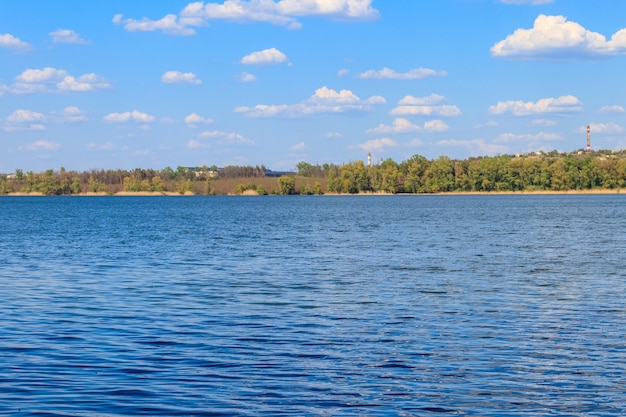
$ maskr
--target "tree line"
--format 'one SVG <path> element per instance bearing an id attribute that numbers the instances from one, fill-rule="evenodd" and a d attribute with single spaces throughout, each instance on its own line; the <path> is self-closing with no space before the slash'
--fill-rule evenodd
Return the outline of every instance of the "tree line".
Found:
<path id="1" fill-rule="evenodd" d="M 398 163 L 390 158 L 372 167 L 359 160 L 340 165 L 331 164 L 315 165 L 303 161 L 297 164 L 295 175 L 284 175 L 278 178 L 268 178 L 265 166 L 193 167 L 166 168 L 159 170 L 137 168 L 133 170 L 94 170 L 82 172 L 50 169 L 39 173 L 17 169 L 14 174 L 0 175 L 0 194 L 15 192 L 29 193 L 34 192 L 50 195 L 70 195 L 90 192 L 113 194 L 120 191 L 139 192 L 167 192 L 201 194 L 243 194 L 250 190 L 259 194 L 313 194 L 336 193 L 431 193 L 454 192 L 527 191 L 557 191 L 626 188 L 626 153 L 609 151 L 560 153 L 555 151 L 548 153 L 475 157 L 459 160 L 443 156 L 430 160 L 418 154 Z"/>

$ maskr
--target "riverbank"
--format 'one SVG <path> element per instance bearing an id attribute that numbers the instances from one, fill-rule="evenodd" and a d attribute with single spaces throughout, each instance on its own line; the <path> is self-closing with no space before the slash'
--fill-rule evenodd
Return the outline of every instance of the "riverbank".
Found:
<path id="1" fill-rule="evenodd" d="M 483 191 L 461 192 L 427 193 L 414 194 L 404 193 L 395 194 L 380 192 L 372 192 L 352 194 L 336 193 L 326 193 L 321 195 L 332 196 L 366 196 L 389 195 L 494 195 L 573 195 L 626 194 L 626 187 L 619 189 L 602 189 L 580 190 L 564 190 L 560 191 L 548 190 L 524 191 Z M 121 191 L 116 193 L 94 192 L 89 192 L 70 195 L 78 197 L 83 196 L 108 196 L 112 197 L 139 196 L 143 197 L 178 196 L 193 196 L 198 194 L 188 191 L 183 194 L 176 192 L 135 192 Z M 14 192 L 2 195 L 8 197 L 32 197 L 45 196 L 45 194 L 38 192 L 26 193 Z M 226 194 L 230 196 L 259 196 L 258 192 L 254 190 L 247 190 L 241 194 Z"/>

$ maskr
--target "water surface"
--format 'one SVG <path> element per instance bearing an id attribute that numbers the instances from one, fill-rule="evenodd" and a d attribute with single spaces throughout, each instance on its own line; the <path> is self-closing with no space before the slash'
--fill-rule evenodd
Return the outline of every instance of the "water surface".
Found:
<path id="1" fill-rule="evenodd" d="M 505 196 L 229 197 L 16 197 L 0 199 L 0 414 L 22 416 L 234 415 L 409 416 L 454 415 L 490 416 L 585 415 L 621 416 L 626 414 L 626 300 L 626 199 L 621 195 L 564 196 Z"/>

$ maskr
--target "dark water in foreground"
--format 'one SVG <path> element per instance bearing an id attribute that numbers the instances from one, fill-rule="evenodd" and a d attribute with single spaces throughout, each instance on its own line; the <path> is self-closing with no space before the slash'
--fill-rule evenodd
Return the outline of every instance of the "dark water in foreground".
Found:
<path id="1" fill-rule="evenodd" d="M 521 415 L 626 416 L 626 196 L 605 196 L 455 196 L 359 197 L 19 198 L 0 198 L 0 415 L 33 416 L 234 415 L 352 416 Z"/>

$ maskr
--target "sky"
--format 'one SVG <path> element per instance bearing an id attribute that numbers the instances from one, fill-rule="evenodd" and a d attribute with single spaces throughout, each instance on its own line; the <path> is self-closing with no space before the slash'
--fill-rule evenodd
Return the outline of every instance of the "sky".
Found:
<path id="1" fill-rule="evenodd" d="M 590 125 L 592 149 L 626 149 L 626 4 L 625 0 L 303 0 L 217 0 L 194 2 L 173 0 L 91 1 L 0 0 L 0 172 L 58 170 L 118 169 L 242 165 L 263 165 L 274 170 L 293 170 L 298 162 L 342 164 L 371 157 L 374 162 L 390 158 L 400 162 L 418 153 L 432 160 L 442 155 L 457 159 L 552 150 L 567 152 L 586 147 L 586 127 Z"/>

